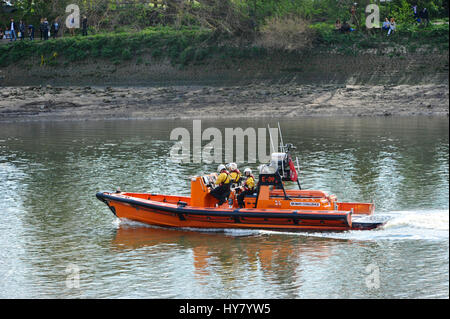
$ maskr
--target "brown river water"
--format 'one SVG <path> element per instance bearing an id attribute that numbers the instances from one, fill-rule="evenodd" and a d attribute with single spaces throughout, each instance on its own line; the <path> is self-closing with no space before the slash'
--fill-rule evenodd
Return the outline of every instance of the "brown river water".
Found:
<path id="1" fill-rule="evenodd" d="M 300 177 L 303 188 L 323 190 L 337 195 L 339 200 L 375 202 L 376 214 L 390 219 L 383 228 L 371 231 L 352 231 L 340 233 L 289 233 L 253 230 L 201 231 L 193 229 L 164 229 L 115 218 L 106 206 L 95 198 L 96 191 L 121 189 L 126 191 L 189 195 L 189 176 L 215 171 L 217 163 L 173 163 L 169 157 L 171 147 L 170 132 L 177 127 L 192 128 L 192 121 L 138 120 L 9 123 L 0 123 L 0 298 L 449 298 L 449 117 L 386 118 L 311 118 L 280 120 L 284 140 L 297 146 L 295 152 L 300 162 Z M 202 128 L 255 128 L 276 127 L 277 120 L 246 119 L 242 120 L 202 120 Z M 256 171 L 257 163 L 247 165 Z M 243 169 L 247 163 L 237 163 Z"/>

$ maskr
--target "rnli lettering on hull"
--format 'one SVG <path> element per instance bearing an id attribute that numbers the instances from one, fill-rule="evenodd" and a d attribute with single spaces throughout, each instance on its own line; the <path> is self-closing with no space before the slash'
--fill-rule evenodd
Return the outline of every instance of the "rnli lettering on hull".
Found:
<path id="1" fill-rule="evenodd" d="M 320 203 L 312 202 L 292 202 L 291 201 L 290 206 L 297 206 L 314 207 L 319 207 L 320 205 Z"/>

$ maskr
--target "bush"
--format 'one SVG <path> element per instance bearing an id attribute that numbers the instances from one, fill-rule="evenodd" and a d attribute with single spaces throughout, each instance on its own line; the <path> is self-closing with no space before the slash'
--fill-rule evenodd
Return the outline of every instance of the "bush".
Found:
<path id="1" fill-rule="evenodd" d="M 127 48 L 125 48 L 122 52 L 122 59 L 125 60 L 130 60 L 132 59 L 132 55 L 131 51 Z"/>
<path id="2" fill-rule="evenodd" d="M 405 0 L 400 0 L 398 6 L 394 7 L 392 11 L 391 16 L 395 18 L 396 22 L 399 24 L 413 24 L 414 22 L 414 17 L 412 14 L 411 5 Z"/>
<path id="3" fill-rule="evenodd" d="M 181 64 L 186 65 L 193 60 L 194 60 L 195 56 L 196 49 L 194 48 L 195 47 L 189 46 L 181 53 L 179 59 Z"/>
<path id="4" fill-rule="evenodd" d="M 311 46 L 314 38 L 314 33 L 312 29 L 308 27 L 308 23 L 300 17 L 292 16 L 291 17 L 277 18 L 278 17 L 269 18 L 261 29 L 260 34 L 260 38 L 258 42 L 263 48 L 290 51 L 299 51 Z"/>

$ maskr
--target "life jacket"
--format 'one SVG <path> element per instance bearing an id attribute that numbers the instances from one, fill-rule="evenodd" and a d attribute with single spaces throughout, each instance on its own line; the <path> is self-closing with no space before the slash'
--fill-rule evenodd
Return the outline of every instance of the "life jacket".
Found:
<path id="1" fill-rule="evenodd" d="M 230 175 L 233 183 L 239 183 L 240 180 L 242 175 L 241 174 L 239 170 L 237 169 L 232 171 L 231 171 Z"/>
<path id="2" fill-rule="evenodd" d="M 228 186 L 231 185 L 231 177 L 229 172 L 225 170 L 224 172 L 220 173 L 216 181 L 216 185 L 217 184 L 221 186 L 226 185 Z M 222 174 L 226 174 L 226 177 L 222 180 L 219 179 L 221 179 Z M 221 181 L 219 183 L 219 180 Z"/>
<path id="3" fill-rule="evenodd" d="M 254 190 L 255 188 L 255 179 L 253 175 L 254 174 L 250 174 L 246 179 L 244 186 L 244 189 L 247 190 Z M 250 188 L 247 183 L 251 177 L 252 181 L 253 179 L 253 186 L 254 187 Z"/>

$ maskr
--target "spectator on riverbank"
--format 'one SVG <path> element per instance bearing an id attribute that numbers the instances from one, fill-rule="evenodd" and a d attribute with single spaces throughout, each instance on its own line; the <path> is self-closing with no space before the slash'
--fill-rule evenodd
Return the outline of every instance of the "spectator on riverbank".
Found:
<path id="1" fill-rule="evenodd" d="M 72 17 L 69 21 L 69 25 L 68 26 L 71 36 L 75 36 L 75 19 L 72 15 Z"/>
<path id="2" fill-rule="evenodd" d="M 349 33 L 353 30 L 352 29 L 350 25 L 347 21 L 344 21 L 344 22 L 341 27 L 341 29 L 340 29 L 342 33 Z"/>
<path id="3" fill-rule="evenodd" d="M 351 7 L 350 11 L 351 17 L 349 23 L 349 24 L 353 24 L 359 27 L 359 22 L 357 18 L 357 14 L 356 3 Z"/>
<path id="4" fill-rule="evenodd" d="M 340 19 L 338 19 L 337 21 L 336 19 L 335 27 L 335 31 L 340 31 L 342 26 Z"/>
<path id="5" fill-rule="evenodd" d="M 43 40 L 44 38 L 44 20 L 42 17 L 40 20 L 39 30 L 40 32 L 40 40 Z"/>
<path id="6" fill-rule="evenodd" d="M 31 41 L 35 40 L 34 39 L 35 33 L 35 28 L 31 23 L 28 27 L 29 35 Z"/>
<path id="7" fill-rule="evenodd" d="M 2 40 L 4 36 L 4 33 L 3 28 L 0 27 L 0 40 Z"/>
<path id="8" fill-rule="evenodd" d="M 19 37 L 21 41 L 24 39 L 25 35 L 26 28 L 25 23 L 21 20 L 20 19 L 19 28 Z"/>
<path id="9" fill-rule="evenodd" d="M 390 35 L 394 33 L 396 29 L 396 25 L 395 20 L 394 18 L 391 18 L 390 23 L 390 27 L 388 31 L 388 35 Z"/>
<path id="10" fill-rule="evenodd" d="M 17 36 L 16 32 L 18 31 L 17 24 L 15 23 L 13 18 L 11 18 L 10 28 L 11 34 L 11 42 L 13 41 L 17 41 Z"/>
<path id="11" fill-rule="evenodd" d="M 422 8 L 424 9 L 419 13 L 419 17 L 421 21 L 421 23 L 425 25 L 426 26 L 428 26 L 430 22 L 429 19 L 429 14 L 427 9 L 426 8 Z"/>
<path id="12" fill-rule="evenodd" d="M 420 23 L 419 13 L 418 10 L 417 4 L 415 4 L 412 6 L 413 12 L 413 14 L 416 21 Z"/>
<path id="13" fill-rule="evenodd" d="M 11 32 L 7 27 L 5 31 L 4 30 L 4 35 L 3 39 L 8 40 L 6 39 L 11 39 Z"/>
<path id="14" fill-rule="evenodd" d="M 49 23 L 46 17 L 44 20 L 43 26 L 44 36 L 44 40 L 48 40 L 49 38 L 50 29 L 49 27 Z"/>
<path id="15" fill-rule="evenodd" d="M 382 29 L 387 31 L 388 30 L 390 29 L 390 23 L 388 18 L 386 16 L 384 23 L 383 21 Z"/>
<path id="16" fill-rule="evenodd" d="M 86 16 L 84 14 L 82 22 L 82 34 L 83 36 L 87 36 L 88 21 Z"/>
<path id="17" fill-rule="evenodd" d="M 51 30 L 51 34 L 54 39 L 56 39 L 59 31 L 59 24 L 56 20 L 52 23 Z"/>

